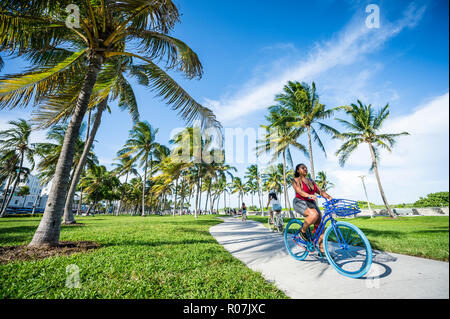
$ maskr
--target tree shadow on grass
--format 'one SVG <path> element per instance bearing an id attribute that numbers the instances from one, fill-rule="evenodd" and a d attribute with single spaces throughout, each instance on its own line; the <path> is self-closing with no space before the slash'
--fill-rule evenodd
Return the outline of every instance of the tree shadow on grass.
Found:
<path id="1" fill-rule="evenodd" d="M 201 244 L 218 244 L 214 239 L 206 239 L 200 240 L 192 239 L 180 240 L 175 239 L 173 240 L 157 240 L 153 241 L 149 240 L 141 240 L 137 241 L 123 240 L 116 242 L 102 243 L 102 247 L 121 246 L 139 246 L 156 247 L 165 246 L 178 245 Z"/>
<path id="2" fill-rule="evenodd" d="M 367 237 L 391 237 L 397 239 L 407 237 L 408 233 L 406 232 L 399 231 L 385 230 L 378 230 L 367 228 L 358 227 Z"/>
<path id="3" fill-rule="evenodd" d="M 164 221 L 158 220 L 158 223 L 167 223 L 173 225 L 179 225 L 204 226 L 212 226 L 216 225 L 222 221 L 212 219 L 210 220 L 200 220 L 184 221 L 168 220 Z"/>
<path id="4" fill-rule="evenodd" d="M 0 228 L 0 245 L 8 244 L 14 242 L 22 242 L 29 241 L 31 240 L 33 235 L 36 230 L 37 226 L 17 226 L 13 227 L 8 227 Z"/>

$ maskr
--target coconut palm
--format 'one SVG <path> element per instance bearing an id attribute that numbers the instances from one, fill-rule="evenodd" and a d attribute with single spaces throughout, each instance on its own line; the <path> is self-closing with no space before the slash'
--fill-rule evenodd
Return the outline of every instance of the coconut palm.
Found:
<path id="1" fill-rule="evenodd" d="M 54 125 L 47 133 L 47 138 L 51 142 L 39 142 L 33 144 L 36 156 L 40 159 L 37 165 L 38 175 L 43 184 L 48 184 L 52 179 L 55 174 L 55 171 L 59 156 L 63 147 L 65 133 L 67 129 L 67 125 Z M 73 172 L 78 165 L 85 147 L 85 143 L 82 139 L 82 136 L 85 126 L 81 125 L 79 137 L 76 141 L 73 163 L 71 170 Z M 92 149 L 86 157 L 88 168 L 98 164 L 98 160 Z"/>
<path id="2" fill-rule="evenodd" d="M 140 162 L 139 165 L 144 167 L 144 174 L 142 180 L 142 211 L 141 215 L 145 217 L 145 200 L 146 186 L 148 169 L 150 168 L 150 173 L 153 169 L 153 158 L 155 155 L 160 144 L 156 142 L 156 136 L 158 129 L 153 128 L 147 121 L 143 121 L 136 124 L 130 132 L 130 137 L 126 142 L 123 148 L 118 152 L 119 158 L 124 158 L 130 156 L 132 157 L 132 161 L 136 161 Z"/>
<path id="3" fill-rule="evenodd" d="M 335 134 L 336 130 L 330 126 L 320 121 L 328 118 L 334 113 L 337 108 L 327 110 L 324 105 L 319 102 L 319 96 L 317 93 L 314 81 L 310 87 L 307 83 L 302 83 L 289 81 L 283 88 L 283 93 L 276 95 L 276 100 L 284 110 L 281 121 L 301 130 L 306 130 L 308 141 L 308 151 L 310 159 L 311 176 L 315 176 L 314 169 L 314 165 L 312 147 L 312 137 L 326 157 L 326 151 L 320 138 L 314 126 L 317 124 L 318 129 L 330 134 Z"/>
<path id="4" fill-rule="evenodd" d="M 157 190 L 157 194 L 161 192 L 158 191 L 163 189 L 162 185 L 171 185 L 175 180 L 174 190 L 175 194 L 174 195 L 174 207 L 173 214 L 174 216 L 177 210 L 177 204 L 178 192 L 179 188 L 178 185 L 184 171 L 188 169 L 192 164 L 188 163 L 174 161 L 172 157 L 168 156 L 163 159 L 158 165 L 158 169 L 161 173 L 153 179 L 157 180 L 161 180 L 165 183 L 160 183 L 160 187 Z"/>
<path id="5" fill-rule="evenodd" d="M 321 171 L 317 174 L 315 181 L 319 188 L 325 191 L 325 192 L 334 187 L 334 184 L 328 180 L 328 178 L 325 172 Z"/>
<path id="6" fill-rule="evenodd" d="M 15 55 L 21 55 L 31 62 L 48 61 L 44 66 L 38 66 L 23 74 L 6 76 L 0 80 L 0 108 L 27 104 L 32 101 L 37 105 L 48 95 L 65 89 L 78 74 L 84 74 L 81 88 L 76 100 L 73 114 L 71 118 L 52 187 L 43 218 L 30 245 L 57 245 L 59 237 L 60 227 L 58 222 L 64 203 L 73 155 L 73 146 L 78 134 L 79 128 L 88 107 L 92 91 L 104 62 L 115 56 L 126 56 L 135 58 L 143 62 L 142 68 L 151 78 L 152 85 L 159 94 L 170 101 L 173 109 L 179 110 L 184 119 L 191 121 L 198 117 L 204 119 L 203 123 L 220 126 L 209 109 L 204 108 L 195 101 L 166 73 L 153 62 L 167 60 L 166 68 L 181 70 L 188 78 L 201 77 L 202 67 L 196 54 L 183 42 L 167 35 L 179 20 L 179 14 L 175 5 L 169 0 L 151 1 L 137 0 L 120 2 L 105 0 L 96 2 L 76 0 L 60 1 L 37 0 L 31 5 L 25 0 L 7 0 L 0 3 L 0 51 L 6 51 Z M 80 10 L 80 28 L 68 28 L 66 24 L 66 14 L 65 9 L 68 4 L 76 4 Z M 137 52 L 125 51 L 126 45 L 132 43 Z M 68 52 L 65 48 L 70 48 L 73 53 Z"/>
<path id="7" fill-rule="evenodd" d="M 4 152 L 16 152 L 19 161 L 18 170 L 12 186 L 12 191 L 3 206 L 0 216 L 1 218 L 6 214 L 6 210 L 9 203 L 20 179 L 22 174 L 22 170 L 25 157 L 31 166 L 29 170 L 33 170 L 35 164 L 34 159 L 34 155 L 35 153 L 34 148 L 30 142 L 30 137 L 32 130 L 31 126 L 25 119 L 20 119 L 17 121 L 9 121 L 8 124 L 13 127 L 0 132 L 0 149 Z"/>
<path id="8" fill-rule="evenodd" d="M 238 193 L 238 209 L 240 209 L 241 205 L 241 204 L 243 201 L 243 197 L 246 192 L 245 185 L 239 177 L 234 177 L 232 181 L 232 193 Z"/>
<path id="9" fill-rule="evenodd" d="M 15 150 L 3 150 L 0 154 L 0 185 L 4 185 L 2 184 L 5 183 L 3 194 L 3 198 L 0 207 L 0 212 L 2 212 L 4 207 L 7 202 L 9 190 L 11 185 L 16 179 L 19 172 L 20 172 L 23 177 L 29 174 L 29 169 L 24 167 L 19 171 L 20 156 Z"/>
<path id="10" fill-rule="evenodd" d="M 264 191 L 268 192 L 273 191 L 280 194 L 282 191 L 283 184 L 280 182 L 282 179 L 282 173 L 283 171 L 282 164 L 277 164 L 279 165 L 272 165 L 266 168 L 262 175 L 263 183 L 263 187 Z"/>
<path id="11" fill-rule="evenodd" d="M 283 162 L 283 182 L 285 202 L 285 207 L 289 209 L 292 218 L 293 217 L 288 196 L 286 175 L 287 165 L 287 159 L 292 169 L 294 165 L 291 156 L 291 148 L 297 149 L 306 156 L 309 156 L 305 146 L 297 141 L 300 136 L 302 135 L 304 130 L 292 127 L 291 123 L 288 123 L 290 117 L 288 116 L 289 112 L 283 107 L 279 105 L 276 105 L 269 107 L 269 116 L 265 116 L 269 124 L 260 126 L 266 129 L 266 134 L 263 140 L 258 142 L 257 150 L 259 153 L 268 152 L 273 152 L 272 163 L 278 159 L 281 154 Z"/>
<path id="12" fill-rule="evenodd" d="M 197 127 L 186 127 L 185 129 L 174 136 L 169 142 L 169 143 L 174 145 L 171 156 L 174 161 L 184 163 L 193 163 L 190 169 L 192 175 L 190 179 L 191 181 L 191 187 L 196 187 L 194 217 L 196 218 L 201 206 L 201 195 L 204 176 L 208 175 L 209 177 L 211 171 L 208 164 L 213 162 L 214 156 L 211 156 L 217 151 L 207 150 L 207 146 L 210 142 L 210 138 L 205 138 L 202 134 L 201 128 Z"/>
<path id="13" fill-rule="evenodd" d="M 92 203 L 88 210 L 88 214 L 93 207 L 94 207 L 102 200 L 113 200 L 117 198 L 114 190 L 117 189 L 120 184 L 120 182 L 113 172 L 108 171 L 105 166 L 102 165 L 98 166 L 96 165 L 89 169 L 88 168 L 86 175 L 81 179 L 80 184 L 84 191 L 87 195 L 87 200 Z"/>
<path id="14" fill-rule="evenodd" d="M 136 164 L 132 161 L 132 157 L 131 156 L 127 156 L 119 159 L 119 163 L 113 163 L 113 166 L 116 166 L 115 170 L 114 170 L 117 177 L 120 177 L 125 175 L 125 180 L 123 184 L 122 183 L 122 188 L 119 203 L 119 205 L 117 209 L 117 215 L 119 215 L 121 210 L 121 207 L 125 193 L 126 189 L 125 188 L 126 183 L 127 185 L 128 179 L 130 174 L 134 175 L 138 175 L 138 173 L 136 169 Z"/>
<path id="15" fill-rule="evenodd" d="M 384 191 L 382 187 L 378 169 L 379 157 L 379 152 L 378 148 L 382 148 L 392 152 L 391 148 L 395 145 L 397 137 L 410 134 L 408 132 L 396 133 L 394 134 L 378 133 L 389 114 L 389 104 L 377 111 L 374 110 L 371 105 L 364 105 L 361 101 L 357 100 L 357 104 L 353 104 L 341 107 L 350 117 L 350 121 L 340 119 L 336 119 L 351 131 L 344 133 L 336 132 L 336 137 L 342 139 L 344 142 L 336 152 L 336 154 L 339 158 L 340 165 L 343 166 L 351 154 L 360 144 L 365 143 L 368 145 L 372 160 L 371 170 L 375 172 L 376 177 L 380 194 L 388 212 L 391 217 L 395 217 L 387 201 Z"/>
<path id="16" fill-rule="evenodd" d="M 246 178 L 253 183 L 255 187 L 258 194 L 259 201 L 260 205 L 260 208 L 262 216 L 264 216 L 263 204 L 262 193 L 261 191 L 262 187 L 262 180 L 258 169 L 258 165 L 257 164 L 253 164 L 246 168 L 247 169 L 245 174 L 245 178 Z"/>

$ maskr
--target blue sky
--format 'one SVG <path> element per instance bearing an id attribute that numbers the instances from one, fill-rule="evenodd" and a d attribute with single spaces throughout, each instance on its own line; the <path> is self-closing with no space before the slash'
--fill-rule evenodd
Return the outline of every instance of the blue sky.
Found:
<path id="1" fill-rule="evenodd" d="M 380 172 L 388 199 L 392 203 L 411 202 L 431 192 L 448 190 L 448 138 L 449 42 L 448 1 L 337 1 L 332 0 L 312 1 L 232 1 L 176 0 L 182 14 L 181 23 L 175 27 L 173 35 L 185 41 L 199 56 L 204 67 L 204 75 L 201 80 L 186 80 L 182 76 L 171 73 L 188 92 L 201 103 L 213 109 L 225 128 L 257 129 L 264 121 L 267 106 L 273 105 L 273 98 L 288 80 L 315 82 L 322 101 L 329 108 L 359 100 L 378 108 L 389 102 L 391 114 L 383 129 L 387 134 L 407 130 L 411 135 L 400 139 L 392 154 L 382 153 Z M 363 145 L 351 158 L 344 168 L 340 167 L 334 154 L 339 143 L 322 134 L 327 151 L 327 158 L 317 147 L 313 149 L 316 171 L 324 170 L 336 186 L 330 191 L 335 197 L 364 198 L 359 175 L 365 174 L 369 198 L 372 202 L 381 203 L 374 175 L 367 170 L 370 166 L 368 149 Z M 124 143 L 132 124 L 127 113 L 119 111 L 113 102 L 112 113 L 104 116 L 95 147 L 101 163 L 110 168 L 116 152 Z M 147 89 L 135 86 L 142 119 L 159 128 L 158 142 L 167 144 L 172 132 L 186 124 Z M 365 23 L 368 14 L 364 10 L 368 4 L 376 4 L 380 9 L 380 28 L 368 29 Z M 7 126 L 6 121 L 19 117 L 29 118 L 29 110 L 0 110 L 0 130 Z M 19 73 L 25 65 L 22 61 L 9 59 L 2 73 Z M 230 159 L 231 164 L 238 168 L 240 177 L 251 162 L 237 163 Z M 294 152 L 294 163 L 309 162 L 303 155 Z M 36 139 L 42 139 L 45 133 L 36 133 Z M 339 128 L 335 121 L 328 122 Z"/>

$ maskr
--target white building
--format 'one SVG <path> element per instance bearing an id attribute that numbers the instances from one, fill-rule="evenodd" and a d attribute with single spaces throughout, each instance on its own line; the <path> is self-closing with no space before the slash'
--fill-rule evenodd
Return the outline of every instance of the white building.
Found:
<path id="1" fill-rule="evenodd" d="M 19 184 L 18 183 L 19 188 L 21 187 L 28 186 L 29 188 L 29 195 L 40 195 L 43 188 L 43 187 L 40 183 L 40 181 L 38 177 L 30 174 L 26 180 L 22 179 L 21 180 Z"/>
<path id="2" fill-rule="evenodd" d="M 15 195 L 13 195 L 9 203 L 8 208 L 14 208 L 19 209 L 24 208 L 31 209 L 34 207 L 39 210 L 44 209 L 48 198 L 48 194 L 42 194 L 43 187 L 40 183 L 39 177 L 33 175 L 29 175 L 27 180 L 21 179 L 16 188 Z M 24 196 L 18 196 L 17 193 L 24 186 L 29 186 L 29 194 Z M 0 185 L 1 196 L 0 197 L 0 206 L 2 202 L 5 184 Z M 11 185 L 8 189 L 12 190 L 13 186 Z"/>

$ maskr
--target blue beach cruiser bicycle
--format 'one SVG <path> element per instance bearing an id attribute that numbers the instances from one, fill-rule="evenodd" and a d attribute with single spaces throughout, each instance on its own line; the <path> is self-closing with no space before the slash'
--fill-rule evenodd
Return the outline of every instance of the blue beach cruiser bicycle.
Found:
<path id="1" fill-rule="evenodd" d="M 301 237 L 299 233 L 304 223 L 297 219 L 293 219 L 288 222 L 284 232 L 284 240 L 288 253 L 295 259 L 301 261 L 305 259 L 309 253 L 318 250 L 319 245 L 318 242 L 323 230 L 324 234 L 323 241 L 325 256 L 329 263 L 335 268 L 337 272 L 345 276 L 353 278 L 359 278 L 365 275 L 370 269 L 372 262 L 372 250 L 368 239 L 360 229 L 350 223 L 341 221 L 336 221 L 333 216 L 343 217 L 356 214 L 360 212 L 357 202 L 344 199 L 333 199 L 329 201 L 327 199 L 323 205 L 324 213 L 321 222 L 315 232 L 308 228 L 307 233 L 308 241 L 304 241 Z M 329 220 L 331 223 L 325 230 L 325 227 Z M 324 198 L 320 196 L 316 197 Z"/>

